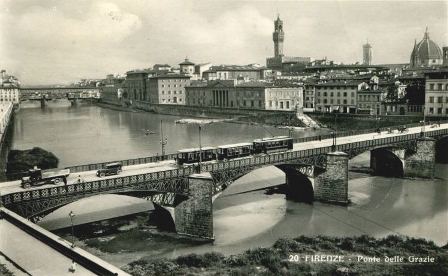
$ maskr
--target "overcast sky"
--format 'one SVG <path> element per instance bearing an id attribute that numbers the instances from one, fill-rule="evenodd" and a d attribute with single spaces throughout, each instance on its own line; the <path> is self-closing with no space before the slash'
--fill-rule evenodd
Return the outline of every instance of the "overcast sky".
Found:
<path id="1" fill-rule="evenodd" d="M 141 0 L 0 0 L 0 67 L 20 78 L 22 84 L 49 84 L 71 82 L 81 78 L 104 78 L 107 73 L 123 73 L 131 69 L 151 67 L 154 63 L 168 63 L 175 66 L 187 56 L 195 63 L 209 62 L 216 64 L 243 64 L 256 63 L 265 64 L 265 57 L 273 55 L 273 22 L 278 12 L 284 23 L 285 37 L 284 54 L 294 56 L 327 57 L 332 60 L 348 63 L 362 61 L 362 44 L 368 39 L 373 47 L 373 63 L 407 63 L 415 40 L 421 40 L 426 26 L 429 27 L 430 36 L 440 47 L 448 45 L 448 1 L 395 2 L 385 1 L 365 2 L 343 1 L 260 1 L 203 0 L 199 1 Z"/>

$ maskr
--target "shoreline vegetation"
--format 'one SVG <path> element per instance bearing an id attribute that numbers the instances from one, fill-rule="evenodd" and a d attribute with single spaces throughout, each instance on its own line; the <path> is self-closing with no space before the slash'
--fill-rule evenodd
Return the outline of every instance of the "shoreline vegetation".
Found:
<path id="1" fill-rule="evenodd" d="M 279 239 L 272 247 L 250 249 L 241 254 L 226 256 L 220 253 L 212 252 L 199 255 L 191 254 L 180 256 L 174 259 L 163 258 L 159 259 L 142 258 L 122 267 L 126 272 L 136 276 L 145 275 L 448 275 L 448 244 L 442 247 L 438 247 L 431 241 L 401 236 L 390 236 L 380 239 L 364 235 L 356 237 L 333 237 L 323 236 L 309 237 L 303 236 L 293 239 Z M 306 256 L 336 256 L 340 261 L 324 261 L 324 262 L 305 260 Z M 404 261 L 398 262 L 391 262 L 402 256 Z M 293 260 L 296 255 L 300 256 L 298 261 Z M 433 258 L 433 262 L 424 262 Z M 375 259 L 380 261 L 371 261 Z"/>

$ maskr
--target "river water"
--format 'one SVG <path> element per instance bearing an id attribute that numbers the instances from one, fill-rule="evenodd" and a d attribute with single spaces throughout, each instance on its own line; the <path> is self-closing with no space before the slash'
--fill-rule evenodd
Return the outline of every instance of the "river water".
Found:
<path id="1" fill-rule="evenodd" d="M 215 251 L 226 253 L 237 253 L 256 246 L 269 246 L 279 238 L 303 235 L 325 235 L 346 236 L 366 234 L 379 237 L 395 234 L 429 239 L 440 245 L 448 243 L 448 164 L 437 164 L 436 178 L 432 180 L 389 178 L 350 172 L 349 196 L 352 203 L 347 207 L 336 206 L 319 203 L 309 204 L 287 201 L 282 193 L 267 194 L 264 190 L 251 190 L 284 184 L 284 173 L 273 167 L 259 169 L 241 178 L 227 189 L 214 203 L 214 225 L 215 243 L 202 245 L 179 246 L 172 242 L 163 246 L 163 251 L 150 250 L 129 254 L 99 254 L 105 259 L 119 266 L 142 256 L 152 255 L 173 257 L 183 253 Z M 174 152 L 180 148 L 198 147 L 198 128 L 193 125 L 179 125 L 174 123 L 179 117 L 145 113 L 117 111 L 86 104 L 72 106 L 66 101 L 50 102 L 47 108 L 41 109 L 38 103 L 24 103 L 15 118 L 12 148 L 23 149 L 39 146 L 54 153 L 60 160 L 60 167 L 87 163 L 147 156 L 160 153 L 159 132 L 160 120 L 163 120 L 164 132 L 168 139 L 167 152 Z M 44 218 L 41 225 L 49 229 L 69 225 L 67 214 L 72 209 L 77 215 L 77 224 L 123 214 L 151 209 L 151 203 L 138 199 L 113 195 L 85 199 L 63 207 Z M 202 145 L 217 145 L 251 140 L 272 134 L 287 135 L 286 129 L 234 123 L 216 123 L 204 127 L 202 133 Z M 350 166 L 369 166 L 369 153 L 364 153 L 350 161 Z M 297 130 L 293 135 L 301 137 L 316 134 L 310 131 Z M 145 135 L 146 128 L 158 134 Z"/>

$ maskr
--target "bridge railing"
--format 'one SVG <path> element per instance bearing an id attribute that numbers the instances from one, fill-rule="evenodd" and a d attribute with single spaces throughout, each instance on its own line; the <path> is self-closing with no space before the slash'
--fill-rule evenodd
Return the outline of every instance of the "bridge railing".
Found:
<path id="1" fill-rule="evenodd" d="M 164 160 L 175 160 L 177 153 L 171 153 L 164 155 L 157 155 L 145 157 L 129 159 L 121 160 L 117 160 L 95 163 L 74 166 L 66 167 L 68 169 L 73 173 L 81 172 L 85 171 L 96 170 L 103 168 L 108 163 L 120 162 L 124 165 L 122 166 L 137 165 L 158 162 Z M 377 131 L 377 129 L 367 129 L 363 130 L 347 131 L 336 132 L 336 137 L 344 137 L 363 134 L 369 133 L 373 133 Z M 316 141 L 320 139 L 331 139 L 333 134 L 323 134 L 325 135 L 320 135 L 301 138 L 295 138 L 293 143 L 299 143 L 303 142 Z M 406 124 L 407 128 L 421 126 L 421 123 L 415 123 L 411 124 Z M 393 126 L 389 127 L 385 127 L 381 128 L 380 127 L 381 131 L 386 131 L 390 128 L 397 128 L 397 126 Z M 448 123 L 448 119 L 447 121 L 442 121 L 439 123 Z"/>
<path id="2" fill-rule="evenodd" d="M 177 155 L 176 153 L 172 153 L 170 154 L 162 155 L 158 155 L 145 157 L 137 158 L 122 160 L 109 161 L 105 162 L 86 164 L 82 165 L 72 166 L 66 167 L 66 169 L 70 169 L 70 172 L 74 173 L 79 172 L 95 170 L 102 169 L 107 164 L 116 162 L 120 162 L 123 166 L 136 165 L 151 163 L 167 160 L 174 160 Z"/>
<path id="3" fill-rule="evenodd" d="M 407 128 L 418 127 L 423 126 L 423 124 L 419 122 L 418 123 L 414 123 L 397 125 L 393 126 L 377 128 L 366 129 L 360 130 L 340 131 L 336 131 L 336 137 L 344 137 L 364 134 L 377 132 L 378 128 L 381 131 L 387 131 L 390 129 L 398 129 L 396 128 L 402 126 L 406 125 Z M 329 139 L 333 138 L 333 134 L 330 133 L 328 134 L 299 138 L 294 138 L 294 143 L 307 142 L 311 141 L 315 141 L 319 139 Z M 448 119 L 443 121 L 436 121 L 441 124 L 448 123 Z M 429 122 L 426 122 L 426 127 L 429 127 Z"/>
<path id="4" fill-rule="evenodd" d="M 140 184 L 149 183 L 153 183 L 153 191 L 166 192 L 182 193 L 176 185 L 162 187 L 161 180 L 180 178 L 190 175 L 196 172 L 195 167 L 191 166 L 174 168 L 173 169 L 129 176 L 117 177 L 67 185 L 62 185 L 55 187 L 40 187 L 7 194 L 1 196 L 2 202 L 6 207 L 32 200 L 39 200 L 57 197 L 58 196 L 77 196 L 87 194 L 94 194 L 117 191 L 128 189 L 133 189 Z M 287 161 L 305 158 L 319 158 L 332 151 L 332 146 L 309 149 L 275 153 L 266 155 L 249 157 L 240 159 L 214 163 L 204 163 L 201 168 L 203 172 L 210 172 L 247 166 L 251 166 L 274 164 L 280 164 Z M 413 141 L 420 137 L 420 133 L 380 138 L 375 140 L 371 139 L 364 141 L 339 144 L 336 149 L 342 151 L 347 151 L 351 149 L 366 149 L 374 147 L 385 146 L 405 142 Z M 425 132 L 427 137 L 434 137 L 448 135 L 448 129 L 439 129 Z"/>

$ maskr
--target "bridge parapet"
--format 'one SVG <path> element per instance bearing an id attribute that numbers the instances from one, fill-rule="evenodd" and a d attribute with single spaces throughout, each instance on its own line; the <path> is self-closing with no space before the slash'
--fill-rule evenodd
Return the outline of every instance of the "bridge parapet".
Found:
<path id="1" fill-rule="evenodd" d="M 97 275 L 107 275 L 116 276 L 120 275 L 125 276 L 129 276 L 129 274 L 91 254 L 78 247 L 73 248 L 69 242 L 42 228 L 34 224 L 5 208 L 0 207 L 0 219 L 5 220 L 12 224 L 29 235 L 45 244 L 46 246 L 50 247 L 61 254 L 69 258 L 68 260 L 72 260 Z M 7 255 L 12 252 L 3 252 L 3 254 Z M 66 268 L 68 268 L 70 263 L 68 263 Z"/>

